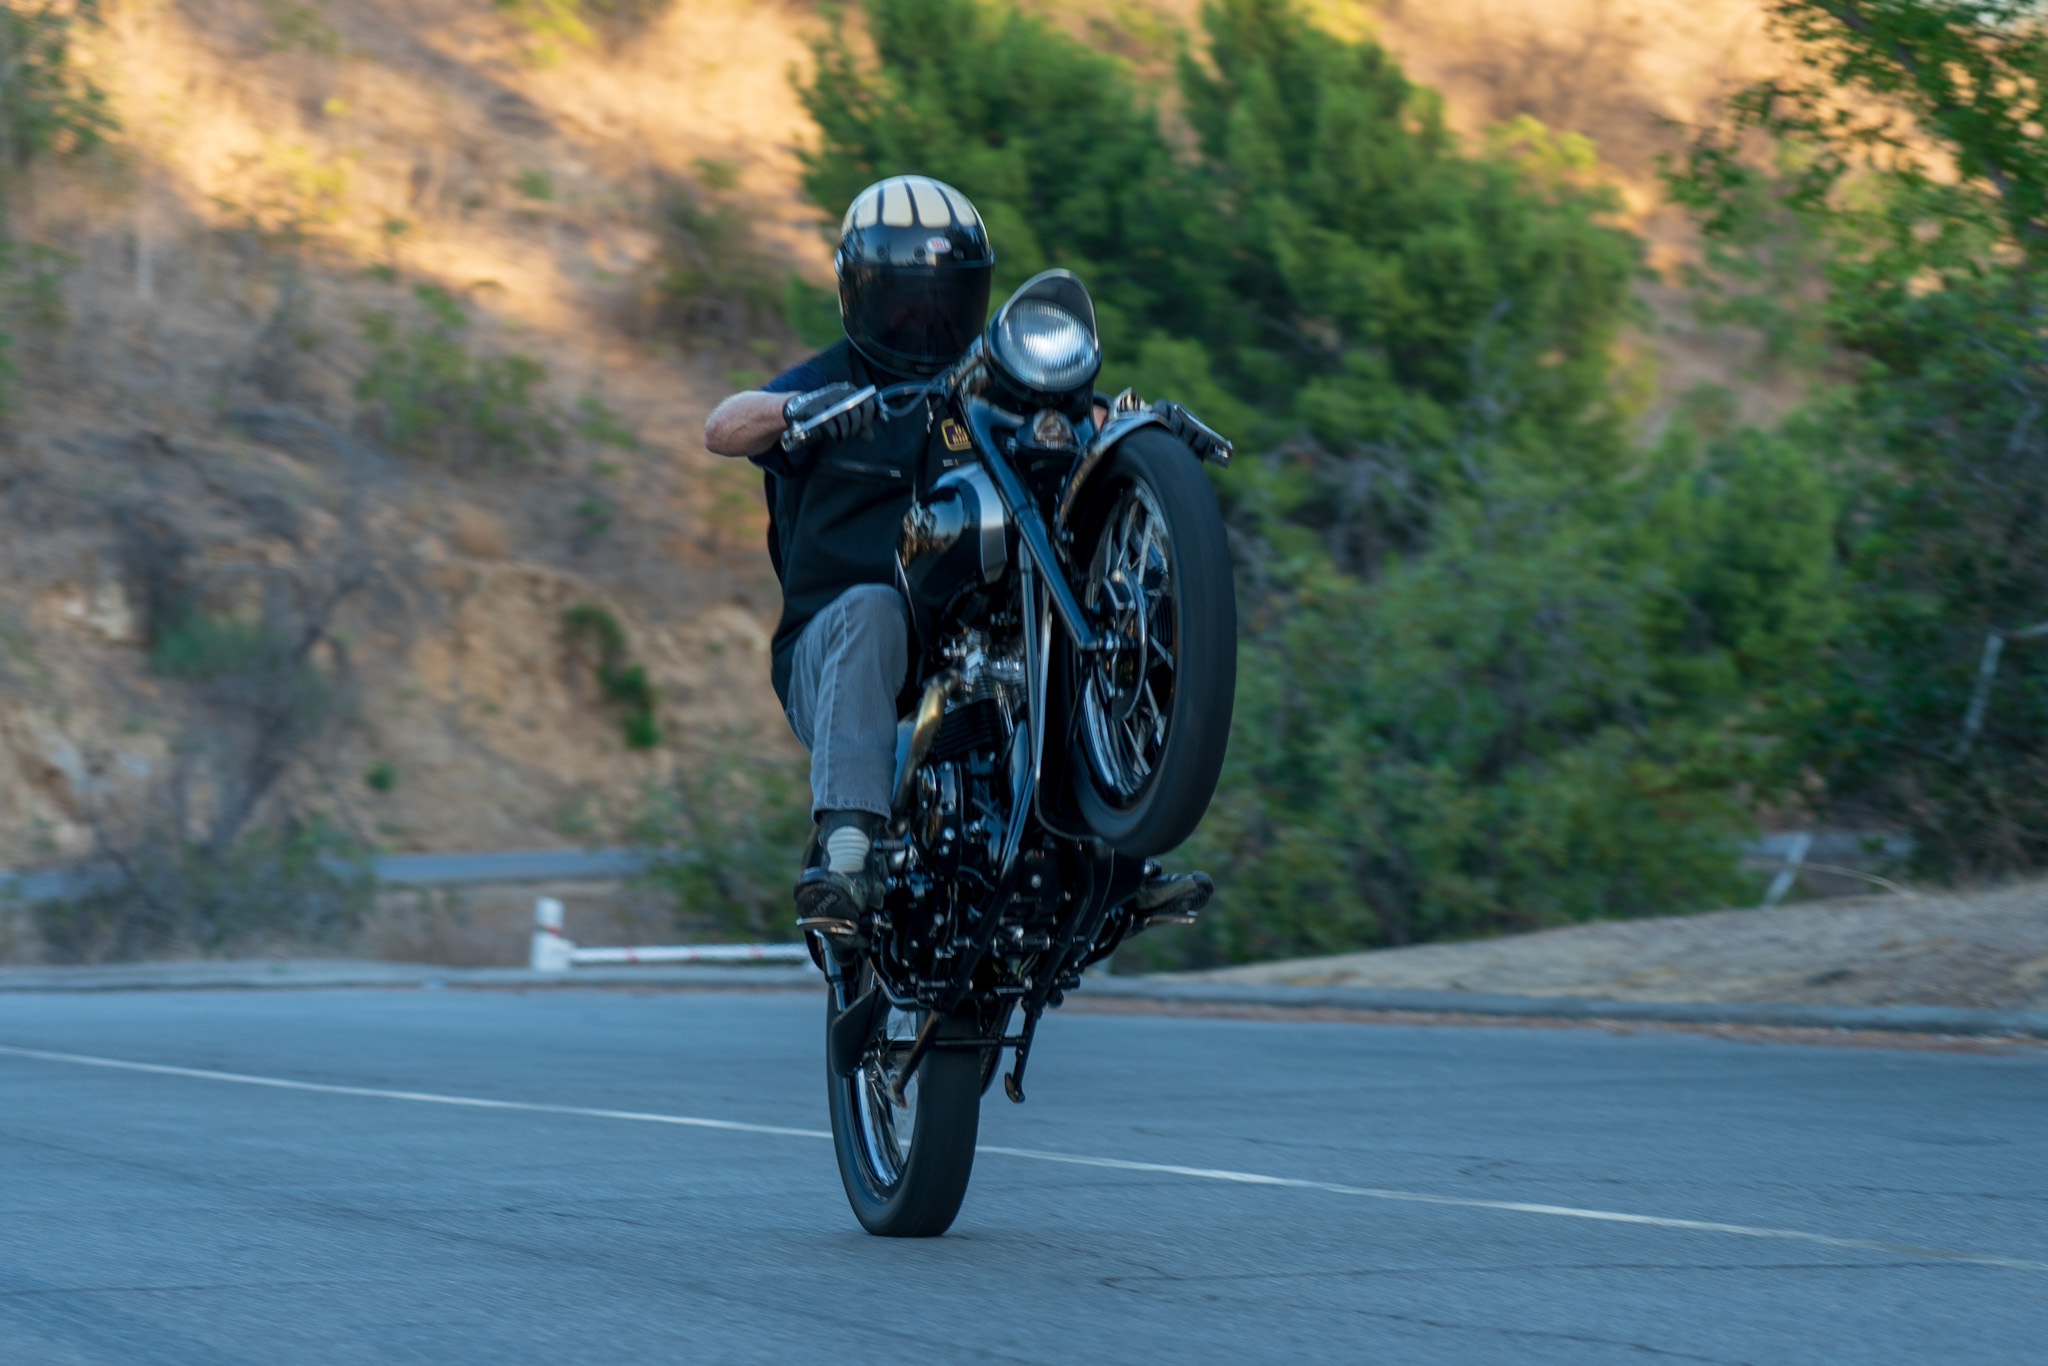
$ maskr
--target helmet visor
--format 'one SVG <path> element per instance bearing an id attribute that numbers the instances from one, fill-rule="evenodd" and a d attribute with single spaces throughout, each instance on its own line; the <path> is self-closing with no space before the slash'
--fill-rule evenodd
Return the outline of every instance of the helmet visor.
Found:
<path id="1" fill-rule="evenodd" d="M 935 373 L 958 358 L 976 337 L 986 321 L 992 274 L 988 262 L 933 266 L 893 266 L 847 260 L 841 263 L 840 287 L 842 320 L 849 339 L 873 360 L 889 368 L 915 373 Z"/>

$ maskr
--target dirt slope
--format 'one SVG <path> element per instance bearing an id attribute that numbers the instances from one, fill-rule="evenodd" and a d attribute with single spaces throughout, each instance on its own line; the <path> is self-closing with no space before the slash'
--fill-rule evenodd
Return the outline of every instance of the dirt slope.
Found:
<path id="1" fill-rule="evenodd" d="M 1223 969 L 1187 976 L 1223 981 L 1494 992 L 1633 1000 L 1772 1002 L 1856 1005 L 1935 1004 L 1988 1008 L 2048 1008 L 2048 884 L 2031 883 L 1974 894 L 1846 899 L 1759 910 L 1731 910 L 1693 916 L 1582 925 L 1481 942 L 1419 946 Z"/>
<path id="2" fill-rule="evenodd" d="M 161 780 L 193 722 L 181 689 L 150 673 L 144 658 L 154 544 L 214 583 L 266 567 L 314 582 L 347 555 L 376 562 L 379 591 L 355 594 L 336 622 L 359 693 L 350 722 L 293 769 L 301 802 L 334 810 L 389 848 L 492 847 L 599 837 L 641 788 L 711 750 L 794 756 L 763 678 L 775 605 L 749 469 L 711 460 L 698 443 L 703 411 L 736 380 L 794 358 L 794 341 L 709 327 L 700 333 L 653 315 L 665 195 L 717 161 L 722 200 L 754 215 L 752 251 L 772 270 L 822 270 L 822 251 L 791 191 L 800 112 L 787 82 L 803 10 L 716 0 L 676 7 L 631 42 L 538 67 L 521 53 L 528 38 L 486 3 L 184 1 L 118 5 L 83 54 L 123 120 L 114 155 L 38 177 L 17 232 L 63 252 L 60 325 L 24 337 L 17 407 L 0 459 L 0 608 L 6 656 L 0 683 L 0 866 L 79 857 L 108 806 Z M 547 366 L 543 400 L 565 414 L 595 397 L 639 436 L 635 452 L 577 440 L 528 461 L 440 462 L 382 453 L 352 389 L 369 361 L 361 321 L 377 309 L 406 315 L 418 284 L 440 285 L 467 308 L 474 353 L 525 353 Z M 665 745 L 634 752 L 561 626 L 564 609 L 582 602 L 614 612 L 659 691 Z M 396 783 L 378 793 L 359 778 L 379 761 L 395 765 Z"/>

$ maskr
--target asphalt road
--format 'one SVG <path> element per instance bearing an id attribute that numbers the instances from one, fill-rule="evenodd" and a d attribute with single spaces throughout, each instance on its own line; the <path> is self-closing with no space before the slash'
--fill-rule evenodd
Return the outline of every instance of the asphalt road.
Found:
<path id="1" fill-rule="evenodd" d="M 2048 1362 L 2048 1050 L 2015 1048 L 2008 1055 L 1763 1044 L 1668 1032 L 1363 1025 L 1073 1014 L 1048 1019 L 1023 1108 L 989 1099 L 975 1181 L 952 1235 L 916 1243 L 868 1238 L 847 1211 L 822 1129 L 821 1001 L 809 994 L 444 991 L 20 994 L 0 1003 L 0 1363 L 929 1362 L 1858 1363 Z"/>

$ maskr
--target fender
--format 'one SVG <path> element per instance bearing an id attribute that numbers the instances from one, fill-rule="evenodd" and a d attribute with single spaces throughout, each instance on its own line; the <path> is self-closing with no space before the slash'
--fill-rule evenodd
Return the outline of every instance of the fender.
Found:
<path id="1" fill-rule="evenodd" d="M 1117 412 L 1084 450 L 1068 479 L 1055 514 L 1055 526 L 1063 531 L 1067 529 L 1071 514 L 1081 495 L 1112 450 L 1132 432 L 1149 425 L 1166 425 L 1150 407 Z"/>
<path id="2" fill-rule="evenodd" d="M 1137 402 L 1128 389 L 1116 398 L 1112 418 L 1083 452 L 1067 482 L 1056 511 L 1055 526 L 1065 531 L 1073 509 L 1109 453 L 1135 430 L 1148 425 L 1158 425 L 1183 436 L 1192 427 L 1192 449 L 1198 458 L 1227 467 L 1233 450 L 1232 444 L 1180 405 L 1167 403 L 1149 407 L 1126 407 L 1126 402 Z M 1168 421 L 1158 408 L 1173 410 L 1181 425 Z"/>

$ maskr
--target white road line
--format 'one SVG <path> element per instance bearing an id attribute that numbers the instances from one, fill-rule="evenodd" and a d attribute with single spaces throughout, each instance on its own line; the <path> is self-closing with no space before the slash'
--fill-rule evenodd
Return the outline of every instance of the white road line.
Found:
<path id="1" fill-rule="evenodd" d="M 978 1154 L 1244 1185 L 1303 1190 L 1385 1201 L 1539 1215 L 1676 1230 L 1808 1243 L 1822 1246 L 2025 1271 L 2048 1272 L 2048 1261 L 2028 1260 L 1885 1241 L 1837 1237 L 1808 1231 L 1644 1215 L 1548 1204 L 1431 1194 L 1236 1171 L 982 1144 Z M 469 1097 L 426 1092 L 322 1083 L 0 1045 L 0 1055 L 68 1064 L 288 1090 L 470 1108 L 586 1117 L 798 1138 L 831 1139 L 829 1131 L 646 1112 Z"/>
<path id="2" fill-rule="evenodd" d="M 330 1084 L 106 1058 L 0 1045 L 0 1054 L 79 1065 L 306 1092 L 374 1098 L 481 1109 L 541 1113 L 620 1120 L 749 1133 L 830 1140 L 829 1131 L 642 1112 L 456 1096 L 444 1094 Z"/>
<path id="3" fill-rule="evenodd" d="M 2048 1262 L 2009 1258 L 1890 1242 L 1836 1237 L 1804 1231 L 1625 1213 L 1556 1205 L 1421 1193 L 1250 1173 L 985 1145 L 976 1152 L 1111 1169 L 1164 1174 L 1213 1181 L 1308 1190 L 1388 1201 L 1544 1215 L 1585 1220 L 1813 1243 L 1836 1248 L 1856 1249 L 2020 1270 L 2048 1272 Z"/>

